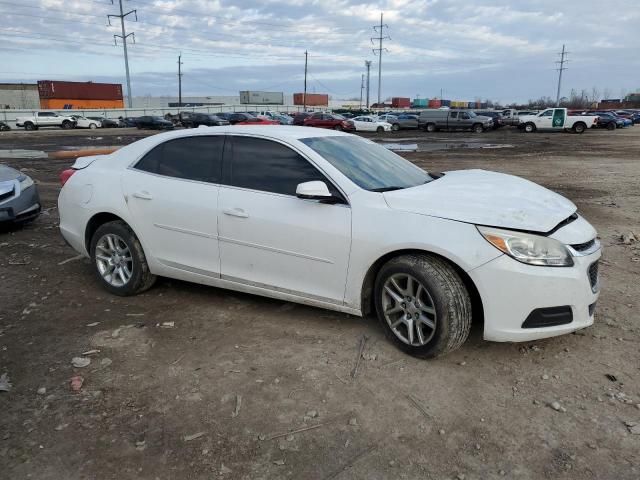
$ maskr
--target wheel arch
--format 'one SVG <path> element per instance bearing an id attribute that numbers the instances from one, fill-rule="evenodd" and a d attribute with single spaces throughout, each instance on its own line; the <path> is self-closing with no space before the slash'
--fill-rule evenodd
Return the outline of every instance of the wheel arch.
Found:
<path id="1" fill-rule="evenodd" d="M 123 218 L 111 212 L 101 212 L 93 215 L 86 224 L 84 236 L 84 244 L 87 252 L 90 252 L 91 240 L 94 234 L 100 226 L 112 221 L 121 221 L 128 225 L 133 230 L 130 224 Z"/>
<path id="2" fill-rule="evenodd" d="M 375 311 L 373 291 L 376 278 L 382 266 L 392 259 L 401 256 L 411 254 L 427 254 L 438 257 L 451 265 L 462 280 L 470 296 L 472 304 L 472 319 L 473 323 L 484 322 L 484 309 L 480 292 L 467 272 L 452 260 L 442 255 L 428 250 L 410 248 L 391 251 L 383 255 L 373 262 L 367 271 L 363 280 L 360 299 L 362 316 L 366 317 Z"/>

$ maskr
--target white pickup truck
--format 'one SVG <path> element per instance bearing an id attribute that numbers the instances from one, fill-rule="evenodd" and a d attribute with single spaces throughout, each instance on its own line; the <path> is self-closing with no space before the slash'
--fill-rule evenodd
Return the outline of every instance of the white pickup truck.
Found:
<path id="1" fill-rule="evenodd" d="M 535 115 L 519 115 L 519 127 L 529 134 L 538 130 L 558 130 L 571 131 L 575 133 L 582 134 L 587 128 L 595 128 L 598 120 L 598 116 L 590 116 L 584 115 L 576 116 L 568 115 L 567 108 L 549 108 Z"/>
<path id="2" fill-rule="evenodd" d="M 17 127 L 23 127 L 27 130 L 36 130 L 41 127 L 59 127 L 63 129 L 71 129 L 75 127 L 76 123 L 75 119 L 73 117 L 60 115 L 54 112 L 36 112 L 35 115 L 26 117 L 20 117 L 16 118 L 16 123 Z"/>

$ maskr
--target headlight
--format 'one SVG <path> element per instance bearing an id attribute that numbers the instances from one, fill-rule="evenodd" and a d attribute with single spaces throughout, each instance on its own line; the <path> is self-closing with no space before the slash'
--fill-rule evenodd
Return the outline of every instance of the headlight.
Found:
<path id="1" fill-rule="evenodd" d="M 28 176 L 24 175 L 19 178 L 21 189 L 21 190 L 25 190 L 35 184 L 32 178 Z"/>
<path id="2" fill-rule="evenodd" d="M 520 232 L 504 230 L 494 228 L 477 226 L 477 229 L 486 240 L 498 249 L 516 260 L 526 264 L 540 266 L 557 266 L 564 267 L 573 266 L 573 260 L 571 255 L 567 248 L 560 242 L 552 238 Z"/>

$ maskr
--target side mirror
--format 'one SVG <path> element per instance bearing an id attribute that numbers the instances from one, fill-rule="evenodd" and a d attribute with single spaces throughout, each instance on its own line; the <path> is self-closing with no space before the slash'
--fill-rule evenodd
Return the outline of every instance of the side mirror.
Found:
<path id="1" fill-rule="evenodd" d="M 322 200 L 328 200 L 334 198 L 329 191 L 327 185 L 322 181 L 311 181 L 303 183 L 297 185 L 296 192 L 296 196 L 303 199 Z"/>

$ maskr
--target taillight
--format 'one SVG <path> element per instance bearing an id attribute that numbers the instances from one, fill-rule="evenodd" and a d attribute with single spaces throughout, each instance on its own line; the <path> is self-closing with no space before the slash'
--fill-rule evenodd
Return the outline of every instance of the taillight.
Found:
<path id="1" fill-rule="evenodd" d="M 59 177 L 60 179 L 61 185 L 64 186 L 69 179 L 76 171 L 75 169 L 66 169 L 61 172 Z"/>

